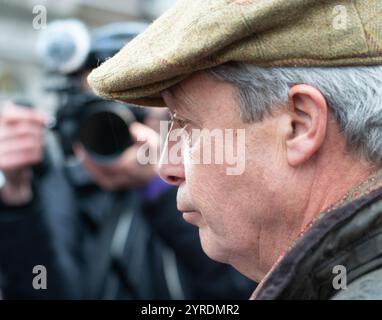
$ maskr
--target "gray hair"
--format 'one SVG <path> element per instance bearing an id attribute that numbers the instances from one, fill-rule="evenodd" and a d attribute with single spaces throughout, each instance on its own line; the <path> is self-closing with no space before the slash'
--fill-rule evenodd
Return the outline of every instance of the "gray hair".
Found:
<path id="1" fill-rule="evenodd" d="M 260 121 L 267 115 L 272 115 L 272 110 L 288 105 L 288 92 L 293 85 L 303 83 L 313 86 L 321 92 L 325 97 L 329 107 L 345 137 L 349 150 L 378 166 L 382 166 L 382 66 L 343 67 L 329 68 L 313 68 L 289 67 L 263 68 L 250 64 L 232 62 L 207 70 L 215 79 L 232 83 L 236 88 L 236 98 L 238 99 L 241 117 L 244 122 L 253 122 Z"/>

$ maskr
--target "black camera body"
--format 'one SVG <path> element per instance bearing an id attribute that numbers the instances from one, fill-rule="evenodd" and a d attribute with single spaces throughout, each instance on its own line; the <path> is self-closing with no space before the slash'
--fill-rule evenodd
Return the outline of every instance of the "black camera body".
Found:
<path id="1" fill-rule="evenodd" d="M 63 149 L 64 155 L 69 155 L 73 152 L 72 148 L 74 143 L 78 142 L 82 144 L 85 149 L 88 153 L 95 161 L 103 163 L 112 161 L 119 157 L 122 153 L 134 143 L 129 130 L 130 124 L 136 121 L 143 123 L 146 113 L 144 109 L 127 105 L 119 102 L 102 99 L 90 93 L 85 93 L 78 90 L 61 91 L 61 97 L 57 111 L 55 124 L 52 128 L 57 134 Z"/>
<path id="2" fill-rule="evenodd" d="M 116 22 L 91 30 L 82 22 L 78 20 L 69 19 L 53 21 L 47 28 L 40 33 L 37 48 L 37 52 L 42 65 L 47 72 L 48 84 L 45 89 L 57 94 L 59 101 L 55 124 L 53 128 L 58 134 L 65 155 L 73 154 L 72 147 L 74 142 L 80 142 L 95 160 L 103 162 L 115 159 L 127 148 L 133 143 L 129 129 L 130 124 L 134 121 L 143 122 L 145 112 L 142 108 L 131 107 L 118 102 L 104 100 L 84 91 L 83 81 L 87 73 L 104 61 L 115 54 L 128 42 L 148 27 L 147 23 L 141 22 Z"/>

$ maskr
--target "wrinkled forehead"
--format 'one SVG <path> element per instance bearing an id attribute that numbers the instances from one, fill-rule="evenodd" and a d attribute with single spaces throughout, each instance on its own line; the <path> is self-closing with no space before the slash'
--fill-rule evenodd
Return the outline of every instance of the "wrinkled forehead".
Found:
<path id="1" fill-rule="evenodd" d="M 169 88 L 161 92 L 161 95 L 166 105 L 171 112 L 193 114 L 198 112 L 202 107 L 201 101 L 203 100 L 203 91 L 197 84 L 198 81 L 204 81 L 197 75 L 192 75 L 184 80 Z"/>
<path id="2" fill-rule="evenodd" d="M 206 72 L 202 70 L 201 72 L 197 72 L 191 75 L 187 78 L 173 86 L 161 92 L 161 95 L 167 106 L 171 112 L 188 113 L 194 114 L 202 113 L 205 115 L 215 107 L 213 106 L 223 103 L 226 98 L 227 93 L 232 96 L 233 87 L 232 85 L 215 79 Z"/>

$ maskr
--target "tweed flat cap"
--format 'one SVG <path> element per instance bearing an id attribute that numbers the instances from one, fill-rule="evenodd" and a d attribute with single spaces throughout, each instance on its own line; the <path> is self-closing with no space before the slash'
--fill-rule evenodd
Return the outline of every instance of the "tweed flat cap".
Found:
<path id="1" fill-rule="evenodd" d="M 147 106 L 164 106 L 160 92 L 184 79 L 192 73 L 231 61 L 249 62 L 261 66 L 269 67 L 284 66 L 341 66 L 382 64 L 382 0 L 192 0 L 179 0 L 171 8 L 149 26 L 144 32 L 128 43 L 113 57 L 91 72 L 87 80 L 95 93 L 103 97 L 125 101 L 133 104 Z"/>

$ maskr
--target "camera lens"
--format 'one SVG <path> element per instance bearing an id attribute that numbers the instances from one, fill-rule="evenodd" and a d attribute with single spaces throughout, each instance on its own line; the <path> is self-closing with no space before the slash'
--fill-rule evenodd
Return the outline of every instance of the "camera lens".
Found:
<path id="1" fill-rule="evenodd" d="M 135 120 L 133 113 L 126 107 L 120 104 L 111 102 L 103 102 L 92 106 L 87 106 L 89 112 L 85 115 L 80 127 L 79 136 L 79 140 L 83 145 L 87 151 L 95 160 L 102 161 L 110 161 L 118 157 L 129 147 L 133 144 L 133 141 L 129 129 L 130 124 Z"/>

